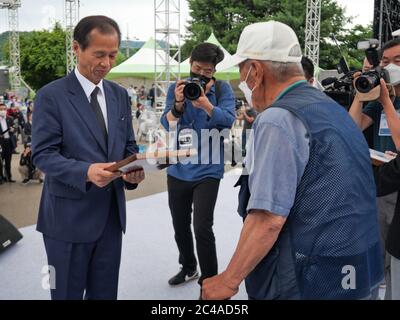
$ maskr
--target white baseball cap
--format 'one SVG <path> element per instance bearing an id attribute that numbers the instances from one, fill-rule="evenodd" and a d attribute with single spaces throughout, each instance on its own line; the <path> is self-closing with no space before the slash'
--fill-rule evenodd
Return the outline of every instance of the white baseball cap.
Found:
<path id="1" fill-rule="evenodd" d="M 218 72 L 235 66 L 248 59 L 275 61 L 276 62 L 300 62 L 302 57 L 301 48 L 297 37 L 294 31 L 288 25 L 275 21 L 269 21 L 267 22 L 263 22 L 255 23 L 245 27 L 241 34 L 237 48 L 237 52 L 229 58 L 220 63 L 217 67 Z"/>

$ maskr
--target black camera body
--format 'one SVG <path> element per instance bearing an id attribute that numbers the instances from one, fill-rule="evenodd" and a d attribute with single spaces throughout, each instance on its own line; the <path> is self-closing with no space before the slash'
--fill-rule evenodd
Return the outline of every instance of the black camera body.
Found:
<path id="1" fill-rule="evenodd" d="M 368 93 L 375 88 L 380 85 L 380 79 L 384 79 L 386 83 L 390 82 L 390 79 L 388 71 L 380 67 L 380 62 L 378 49 L 379 47 L 379 41 L 375 39 L 370 39 L 365 41 L 360 41 L 357 46 L 359 50 L 364 50 L 368 61 L 373 67 L 371 70 L 364 72 L 359 76 L 355 82 L 355 87 L 357 91 L 364 94 Z"/>
<path id="2" fill-rule="evenodd" d="M 345 74 L 339 78 L 333 77 L 329 77 L 321 81 L 321 83 L 324 88 L 324 93 L 346 109 L 349 109 L 352 103 L 354 98 L 353 77 L 354 71 L 350 71 L 347 64 L 346 59 L 342 58 L 337 66 L 337 70 L 339 74 Z"/>
<path id="3" fill-rule="evenodd" d="M 361 93 L 367 93 L 369 92 L 376 87 L 380 85 L 380 79 L 382 78 L 387 82 L 389 82 L 390 78 L 388 73 L 387 70 L 383 69 L 379 66 L 372 70 L 363 73 L 359 76 L 355 82 L 355 86 L 357 90 Z"/>
<path id="4" fill-rule="evenodd" d="M 197 78 L 189 78 L 186 82 L 183 91 L 184 97 L 189 100 L 194 101 L 192 100 L 197 100 L 202 94 L 202 90 L 205 91 L 206 89 L 206 82 L 201 79 Z"/>

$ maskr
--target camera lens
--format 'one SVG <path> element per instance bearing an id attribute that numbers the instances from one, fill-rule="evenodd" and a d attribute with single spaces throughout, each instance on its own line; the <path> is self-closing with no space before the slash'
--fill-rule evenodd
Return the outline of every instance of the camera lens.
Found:
<path id="1" fill-rule="evenodd" d="M 202 93 L 202 89 L 200 85 L 194 82 L 190 82 L 186 84 L 183 91 L 184 97 L 189 100 L 196 100 L 200 97 Z"/>
<path id="2" fill-rule="evenodd" d="M 356 89 L 361 93 L 367 93 L 371 91 L 373 89 L 380 84 L 380 78 L 378 74 L 372 73 L 370 74 L 366 74 L 361 76 L 356 80 L 355 85 Z"/>

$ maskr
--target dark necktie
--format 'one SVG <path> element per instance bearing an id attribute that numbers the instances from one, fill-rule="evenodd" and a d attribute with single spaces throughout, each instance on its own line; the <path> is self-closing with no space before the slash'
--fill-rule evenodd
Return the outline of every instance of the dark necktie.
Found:
<path id="1" fill-rule="evenodd" d="M 106 145 L 107 145 L 108 137 L 106 126 L 103 114 L 101 108 L 97 99 L 97 96 L 99 91 L 99 87 L 95 87 L 91 95 L 91 101 L 90 103 L 92 108 L 96 115 L 98 122 L 103 133 Z"/>

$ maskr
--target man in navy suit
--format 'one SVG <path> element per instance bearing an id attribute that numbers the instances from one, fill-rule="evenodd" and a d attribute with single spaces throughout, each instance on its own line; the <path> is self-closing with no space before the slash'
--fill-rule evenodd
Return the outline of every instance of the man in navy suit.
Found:
<path id="1" fill-rule="evenodd" d="M 111 82 L 103 80 L 112 67 L 117 56 L 121 38 L 120 30 L 116 22 L 106 16 L 90 16 L 80 20 L 74 31 L 74 50 L 78 61 L 77 68 L 67 76 L 43 87 L 37 94 L 33 116 L 32 141 L 34 165 L 46 174 L 39 211 L 37 230 L 43 234 L 48 261 L 50 273 L 51 293 L 52 299 L 116 299 L 117 297 L 122 238 L 126 225 L 126 213 L 124 187 L 130 190 L 135 189 L 144 178 L 144 171 L 123 175 L 109 172 L 104 168 L 138 151 L 132 127 L 131 110 L 126 90 Z"/>

